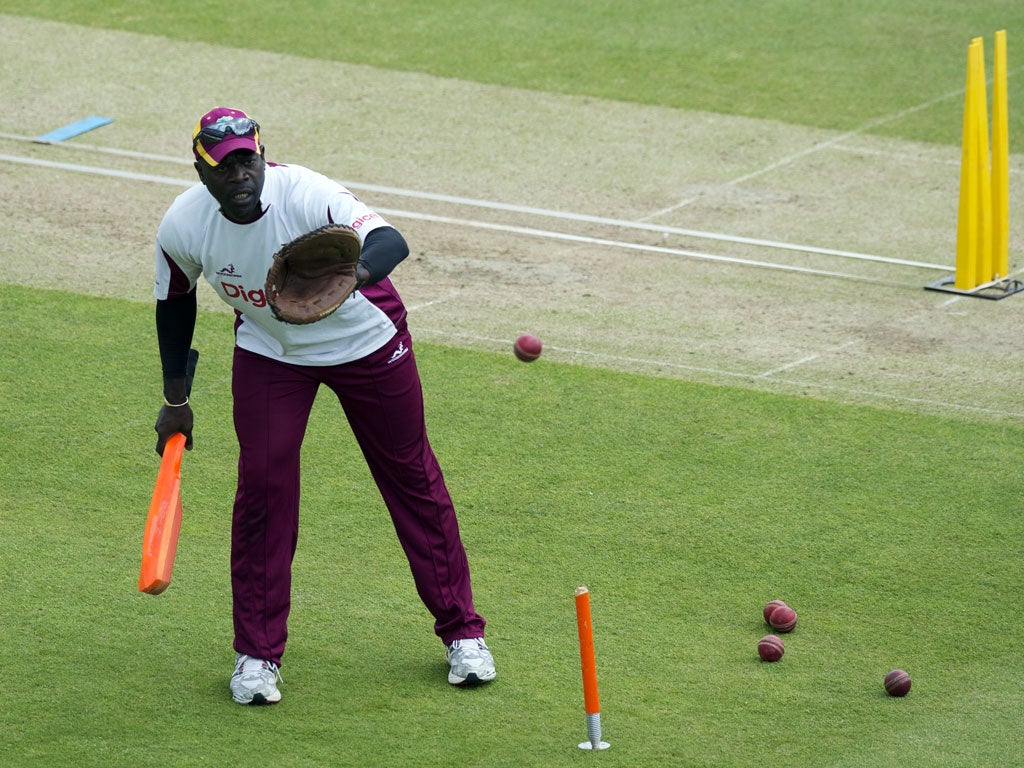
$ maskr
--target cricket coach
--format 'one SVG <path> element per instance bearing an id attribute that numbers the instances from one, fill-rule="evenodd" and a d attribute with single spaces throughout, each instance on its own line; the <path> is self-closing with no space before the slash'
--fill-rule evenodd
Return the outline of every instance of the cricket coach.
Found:
<path id="1" fill-rule="evenodd" d="M 285 649 L 291 594 L 291 569 L 298 538 L 301 446 L 316 393 L 322 385 L 335 393 L 389 512 L 422 601 L 435 619 L 434 630 L 445 646 L 451 685 L 485 683 L 495 678 L 494 660 L 483 639 L 486 620 L 475 612 L 468 564 L 454 507 L 426 433 L 422 391 L 403 303 L 388 275 L 409 253 L 402 235 L 343 186 L 301 166 L 267 163 L 258 123 L 240 110 L 218 107 L 201 116 L 192 133 L 194 164 L 200 183 L 174 199 L 158 228 L 155 253 L 156 328 L 163 374 L 164 403 L 156 422 L 158 454 L 172 434 L 184 432 L 189 450 L 193 443 L 193 412 L 186 393 L 186 364 L 197 317 L 196 286 L 201 275 L 235 312 L 232 375 L 233 419 L 239 447 L 238 473 L 231 531 L 231 562 L 235 663 L 229 686 L 234 700 L 242 705 L 280 702 L 280 667 Z M 313 322 L 284 322 L 270 305 L 268 275 L 282 246 L 330 223 L 352 229 L 357 236 L 358 263 L 350 274 L 350 291 L 337 308 Z M 339 514 L 364 515 L 339 500 Z M 333 627 L 339 643 L 353 628 Z M 386 627 L 359 627 L 358 632 L 382 633 Z M 379 656 L 366 664 L 388 663 Z"/>

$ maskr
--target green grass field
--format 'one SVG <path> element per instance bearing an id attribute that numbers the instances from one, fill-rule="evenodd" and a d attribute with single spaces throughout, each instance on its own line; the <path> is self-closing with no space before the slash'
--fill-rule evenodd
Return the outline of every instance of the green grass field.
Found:
<path id="1" fill-rule="evenodd" d="M 0 758 L 9 765 L 234 765 L 252 738 L 264 763 L 282 765 L 575 765 L 584 730 L 572 594 L 579 582 L 591 587 L 608 758 L 615 765 L 1007 765 L 1018 759 L 1016 728 L 1021 716 L 1021 520 L 1013 468 L 1021 462 L 1022 430 L 858 408 L 546 363 L 524 366 L 508 356 L 422 344 L 419 350 L 434 442 L 456 499 L 501 678 L 486 690 L 458 691 L 443 684 L 444 664 L 383 510 L 343 421 L 326 397 L 318 406 L 305 450 L 305 497 L 283 705 L 262 711 L 238 707 L 225 694 L 231 660 L 227 546 L 235 451 L 228 423 L 228 317 L 203 315 L 197 344 L 205 351 L 194 392 L 201 428 L 183 465 L 186 516 L 174 582 L 159 598 L 135 592 L 144 513 L 155 470 L 151 385 L 151 311 L 143 305 L 8 287 L 0 289 L 5 367 L 0 379 L 4 557 L 0 558 L 1 616 L 8 648 Z M 781 595 L 802 617 L 781 663 L 767 666 L 756 658 L 763 602 Z M 915 689 L 902 701 L 883 695 L 881 677 L 894 666 L 911 671 Z"/>
<path id="2" fill-rule="evenodd" d="M 0 728 L 0 766 L 545 766 L 1000 766 L 1021 765 L 1019 723 L 1024 720 L 1022 523 L 1018 471 L 1024 459 L 1024 424 L 926 416 L 541 361 L 525 367 L 508 355 L 418 342 L 432 439 L 456 502 L 500 678 L 488 688 L 458 691 L 444 684 L 444 659 L 378 495 L 339 411 L 327 396 L 318 401 L 304 450 L 304 500 L 281 706 L 239 708 L 226 693 L 232 659 L 227 543 L 237 454 L 229 416 L 230 316 L 202 313 L 195 345 L 203 351 L 195 386 L 196 448 L 183 461 L 185 522 L 172 586 L 158 598 L 136 592 L 142 530 L 157 466 L 152 425 L 161 393 L 151 305 L 0 284 L 0 482 L 1 487 L 0 626 L 5 650 Z M 897 2 L 883 12 L 866 3 L 690 4 L 392 4 L 382 7 L 307 2 L 245 13 L 223 2 L 0 2 L 0 11 L 518 86 L 850 129 L 931 103 L 874 129 L 904 138 L 956 144 L 960 99 L 942 97 L 963 87 L 967 39 L 1007 27 L 1012 47 L 1024 32 L 1024 5 Z M 572 594 L 581 582 L 591 588 L 604 726 L 611 750 L 598 756 L 575 748 L 586 736 Z M 801 616 L 777 665 L 757 660 L 764 602 L 784 598 Z M 881 678 L 895 666 L 911 672 L 915 687 L 905 700 L 886 697 Z M 1010 135 L 1019 153 L 1024 134 L 1019 111 Z M 1010 102 L 1024 98 L 1018 66 Z"/>

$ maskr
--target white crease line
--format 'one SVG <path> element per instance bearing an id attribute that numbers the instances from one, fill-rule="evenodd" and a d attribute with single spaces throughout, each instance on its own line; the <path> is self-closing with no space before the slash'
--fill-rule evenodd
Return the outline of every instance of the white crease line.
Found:
<path id="1" fill-rule="evenodd" d="M 721 186 L 734 186 L 797 161 L 812 154 L 828 149 L 878 126 L 890 123 L 949 99 L 963 95 L 966 91 L 959 89 L 893 114 L 870 121 L 857 128 L 843 133 L 828 140 L 816 143 L 804 149 L 742 176 L 723 182 Z M 675 211 L 695 201 L 700 197 L 692 197 L 683 200 L 673 206 L 665 208 L 643 217 L 643 222 Z"/>
<path id="2" fill-rule="evenodd" d="M 904 260 L 850 251 L 817 247 L 771 240 L 738 236 L 650 223 L 551 210 L 527 206 L 500 203 L 448 195 L 422 192 L 392 187 L 352 182 L 342 182 L 346 187 L 395 196 L 403 196 L 467 206 L 602 225 L 629 229 L 633 229 L 769 248 L 879 262 L 949 271 L 951 266 Z"/>
<path id="3" fill-rule="evenodd" d="M 881 392 L 846 388 L 806 381 L 782 379 L 772 379 L 771 381 L 783 383 L 789 386 L 807 388 L 815 388 L 820 390 L 900 402 L 911 403 L 983 414 L 993 416 L 1000 416 L 1024 419 L 1024 412 L 1015 412 L 977 406 L 967 405 Z"/>
<path id="4" fill-rule="evenodd" d="M 545 230 L 448 217 L 377 207 L 378 212 L 388 216 L 504 232 L 591 245 L 655 253 L 790 272 L 843 279 L 906 288 L 903 283 L 831 271 L 724 256 L 695 251 L 583 236 Z M 0 161 L 113 177 L 190 187 L 198 183 L 174 178 L 29 158 L 24 158 L 0 154 Z"/>
<path id="5" fill-rule="evenodd" d="M 377 211 L 389 216 L 526 235 L 549 239 L 581 243 L 590 245 L 688 257 L 696 259 L 749 266 L 805 274 L 839 278 L 868 283 L 907 288 L 907 284 L 898 282 L 826 270 L 724 256 L 695 251 L 577 235 L 538 229 L 426 214 L 376 207 Z"/>
<path id="6" fill-rule="evenodd" d="M 351 181 L 340 181 L 347 188 L 384 194 L 479 208 L 617 227 L 769 248 L 918 267 L 948 271 L 950 266 L 904 260 L 850 251 L 833 249 L 718 233 L 649 223 L 645 221 L 634 221 L 490 201 Z M 77 143 L 72 144 L 39 142 L 30 137 L 0 132 L 0 138 L 24 141 L 56 147 L 98 152 L 128 157 L 167 162 L 191 166 L 192 162 L 186 159 Z"/>
<path id="7" fill-rule="evenodd" d="M 59 142 L 47 141 L 41 141 L 36 138 L 23 135 L 0 132 L 0 139 L 28 142 L 42 146 L 73 150 L 81 150 L 132 158 L 172 163 L 193 166 L 193 161 L 186 158 L 176 157 L 136 151 L 119 149 L 84 143 L 63 141 Z"/>
<path id="8" fill-rule="evenodd" d="M 184 187 L 190 187 L 199 182 L 186 181 L 176 178 L 101 168 L 29 158 L 0 154 L 0 160 L 17 164 L 37 166 L 61 170 L 140 181 L 144 181 Z"/>
<path id="9" fill-rule="evenodd" d="M 916 164 L 924 162 L 934 165 L 941 165 L 960 168 L 963 164 L 961 156 L 954 159 L 942 159 L 921 156 L 906 152 L 897 152 L 853 146 L 840 146 L 832 146 L 832 151 L 864 155 L 871 155 Z M 1011 176 L 1024 175 L 1024 168 L 1007 167 L 1007 171 Z"/>
<path id="10" fill-rule="evenodd" d="M 428 301 L 423 303 L 409 306 L 407 308 L 409 312 L 414 312 L 420 310 L 439 304 L 446 303 L 457 297 L 449 296 Z"/>
<path id="11" fill-rule="evenodd" d="M 814 354 L 784 365 L 763 372 L 752 377 L 755 379 L 760 379 L 772 376 L 778 373 L 796 368 L 825 356 L 840 351 L 857 343 L 856 341 L 850 341 L 832 348 L 824 352 Z"/>
<path id="12" fill-rule="evenodd" d="M 678 370 L 704 373 L 720 376 L 750 379 L 750 374 L 736 373 L 713 368 L 692 366 L 659 360 L 632 358 L 613 355 L 558 347 L 546 345 L 544 349 L 550 352 L 559 352 L 570 356 L 607 359 L 625 363 L 653 366 Z M 451 331 L 418 326 L 416 330 L 417 334 L 428 333 L 448 339 L 458 339 L 512 346 L 512 339 L 502 339 L 471 334 L 457 333 Z"/>
<path id="13" fill-rule="evenodd" d="M 801 380 L 774 378 L 768 380 L 776 384 L 799 388 L 814 388 L 819 390 L 897 402 L 904 402 L 996 416 L 1024 419 L 1024 412 L 1015 412 L 983 407 L 926 399 L 870 390 L 855 389 Z M 547 350 L 578 358 L 597 359 L 627 364 L 709 374 L 715 376 L 753 382 L 766 380 L 762 378 L 763 374 L 750 374 L 711 368 L 692 366 L 660 360 L 637 358 L 548 346 Z M 417 326 L 416 334 L 428 333 L 447 339 L 460 339 L 504 345 L 512 345 L 512 340 L 475 335 L 454 333 L 450 331 Z"/>

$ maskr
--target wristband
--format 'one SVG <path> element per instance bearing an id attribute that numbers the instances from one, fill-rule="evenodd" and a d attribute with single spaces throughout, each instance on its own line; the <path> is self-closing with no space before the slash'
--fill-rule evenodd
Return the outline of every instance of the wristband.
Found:
<path id="1" fill-rule="evenodd" d="M 164 402 L 166 406 L 171 407 L 181 407 L 189 404 L 189 400 L 186 395 L 184 402 L 175 404 L 168 401 L 166 397 L 164 397 Z"/>

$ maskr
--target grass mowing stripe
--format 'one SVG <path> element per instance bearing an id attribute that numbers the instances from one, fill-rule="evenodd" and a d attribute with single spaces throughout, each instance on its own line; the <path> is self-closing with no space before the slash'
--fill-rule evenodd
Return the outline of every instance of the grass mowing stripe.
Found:
<path id="1" fill-rule="evenodd" d="M 15 765 L 219 765 L 236 763 L 242 745 L 256 738 L 263 761 L 286 765 L 555 766 L 576 764 L 583 712 L 571 592 L 581 582 L 591 587 L 605 736 L 628 765 L 902 764 L 1016 763 L 1021 701 L 1022 525 L 1013 470 L 1021 461 L 1023 431 L 549 363 L 520 364 L 510 356 L 418 343 L 432 437 L 457 503 L 500 680 L 487 689 L 460 692 L 445 685 L 442 656 L 378 497 L 332 397 L 319 397 L 305 446 L 303 515 L 282 705 L 265 711 L 238 707 L 226 695 L 231 662 L 227 538 L 236 456 L 229 421 L 230 318 L 203 314 L 195 339 L 205 358 L 196 385 L 196 450 L 184 457 L 185 518 L 174 583 L 158 598 L 135 593 L 142 527 L 156 467 L 152 423 L 159 400 L 158 364 L 149 306 L 0 285 L 4 366 L 0 374 L 0 475 L 5 555 L 0 560 L 0 619 L 8 650 L 0 763 Z M 755 657 L 764 601 L 786 598 L 801 616 L 782 663 L 766 666 Z M 898 665 L 912 672 L 915 690 L 904 700 L 889 699 L 881 691 L 882 675 Z"/>
<path id="2" fill-rule="evenodd" d="M 854 130 L 964 88 L 967 45 L 974 36 L 986 37 L 989 60 L 995 30 L 1008 29 L 1012 72 L 1022 70 L 1012 55 L 1014 41 L 1024 30 L 1024 5 L 1002 1 L 967 5 L 957 0 L 934 0 L 925 7 L 907 0 L 885 4 L 859 2 L 694 4 L 644 0 L 640 2 L 465 2 L 425 3 L 408 0 L 374 5 L 308 0 L 267 7 L 234 45 L 496 84 L 777 120 L 843 131 Z M 85 0 L 7 0 L 3 11 L 73 23 L 223 44 L 223 19 L 232 17 L 235 7 L 224 0 L 178 2 Z M 871 127 L 871 132 L 914 140 L 959 144 L 963 101 L 954 97 L 888 124 Z M 1024 149 L 1024 118 L 1010 111 L 1012 150 Z M 1010 104 L 1024 98 L 1024 78 L 1010 77 Z"/>

